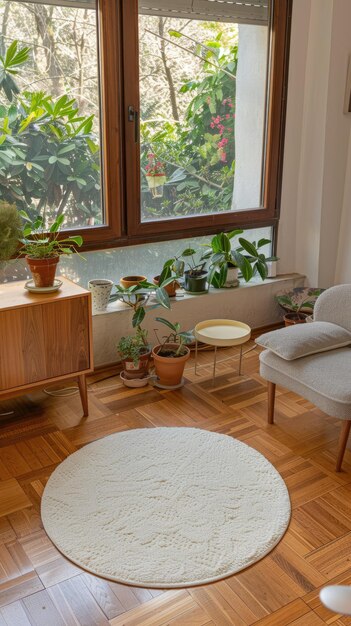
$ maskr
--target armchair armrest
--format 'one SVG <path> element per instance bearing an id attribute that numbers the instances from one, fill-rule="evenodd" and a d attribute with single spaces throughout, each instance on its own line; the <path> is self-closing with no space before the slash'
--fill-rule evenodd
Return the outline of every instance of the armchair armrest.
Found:
<path id="1" fill-rule="evenodd" d="M 317 321 L 331 322 L 351 331 L 351 284 L 345 284 L 332 287 L 325 291 L 317 298 L 314 309 L 314 320 Z"/>

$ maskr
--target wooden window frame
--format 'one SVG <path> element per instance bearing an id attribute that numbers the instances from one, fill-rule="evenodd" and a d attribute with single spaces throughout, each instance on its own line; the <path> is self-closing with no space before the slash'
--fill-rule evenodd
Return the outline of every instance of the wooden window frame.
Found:
<path id="1" fill-rule="evenodd" d="M 277 225 L 279 219 L 284 140 L 291 14 L 293 0 L 273 0 L 272 28 L 270 40 L 266 132 L 264 156 L 263 206 L 254 209 L 145 222 L 141 222 L 140 199 L 140 142 L 135 140 L 135 125 L 128 120 L 128 105 L 139 113 L 138 40 L 138 0 L 98 0 L 98 18 L 101 96 L 102 144 L 102 181 L 104 210 L 106 225 L 69 230 L 84 237 L 84 250 L 91 250 L 205 235 L 235 228 L 253 228 Z"/>

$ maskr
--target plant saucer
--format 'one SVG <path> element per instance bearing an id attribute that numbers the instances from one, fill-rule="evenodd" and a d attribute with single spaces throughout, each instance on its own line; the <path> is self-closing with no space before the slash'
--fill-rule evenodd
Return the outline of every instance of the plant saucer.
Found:
<path id="1" fill-rule="evenodd" d="M 36 287 L 33 279 L 32 279 L 28 281 L 27 281 L 24 286 L 29 292 L 38 293 L 50 293 L 55 292 L 60 289 L 63 283 L 64 282 L 58 279 L 55 279 L 53 285 L 49 287 Z"/>
<path id="2" fill-rule="evenodd" d="M 175 390 L 181 388 L 185 383 L 185 379 L 183 376 L 181 383 L 180 383 L 177 385 L 172 386 L 162 385 L 157 377 L 155 377 L 153 381 L 152 380 L 154 386 L 161 389 L 166 390 Z"/>
<path id="3" fill-rule="evenodd" d="M 184 288 L 184 292 L 187 294 L 197 296 L 197 295 L 201 295 L 208 294 L 209 290 L 205 290 L 196 292 L 189 291 L 185 289 Z"/>
<path id="4" fill-rule="evenodd" d="M 138 388 L 143 387 L 147 385 L 149 380 L 149 376 L 145 376 L 142 378 L 127 379 L 124 375 L 124 374 L 123 370 L 120 374 L 120 377 L 123 383 L 126 387 L 133 388 Z"/>

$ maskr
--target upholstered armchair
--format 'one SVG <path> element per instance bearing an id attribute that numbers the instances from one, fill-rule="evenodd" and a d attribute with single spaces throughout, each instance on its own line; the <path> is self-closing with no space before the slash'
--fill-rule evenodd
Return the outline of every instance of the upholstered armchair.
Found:
<path id="1" fill-rule="evenodd" d="M 277 384 L 296 393 L 310 401 L 328 415 L 342 420 L 336 464 L 336 470 L 340 472 L 351 425 L 351 284 L 334 286 L 322 293 L 317 300 L 314 309 L 314 322 L 310 324 L 303 324 L 292 326 L 265 334 L 257 339 L 258 344 L 267 348 L 260 355 L 260 375 L 268 381 L 268 424 L 274 424 L 274 412 L 275 390 Z"/>

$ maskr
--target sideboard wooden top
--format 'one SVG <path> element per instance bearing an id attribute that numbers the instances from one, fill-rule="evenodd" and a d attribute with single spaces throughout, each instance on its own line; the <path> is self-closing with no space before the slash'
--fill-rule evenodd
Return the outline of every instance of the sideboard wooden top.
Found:
<path id="1" fill-rule="evenodd" d="M 27 281 L 19 281 L 0 284 L 0 311 L 16 307 L 31 306 L 40 304 L 44 304 L 65 298 L 69 298 L 80 297 L 85 294 L 89 294 L 90 292 L 69 280 L 61 276 L 57 277 L 63 281 L 62 287 L 56 292 L 43 294 L 31 293 L 26 290 L 24 286 Z"/>

